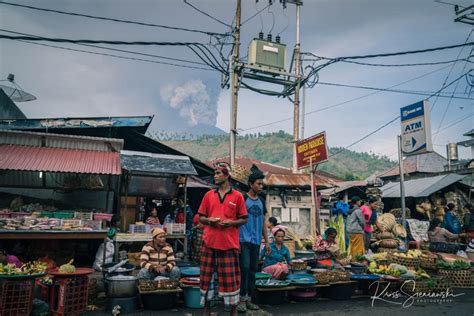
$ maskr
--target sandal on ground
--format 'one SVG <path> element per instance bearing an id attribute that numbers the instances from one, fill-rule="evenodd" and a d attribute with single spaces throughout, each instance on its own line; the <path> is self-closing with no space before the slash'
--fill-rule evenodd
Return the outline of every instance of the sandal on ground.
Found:
<path id="1" fill-rule="evenodd" d="M 238 304 L 237 307 L 237 312 L 240 313 L 246 313 L 247 311 L 247 304 L 246 306 L 245 302 L 242 302 Z"/>
<path id="2" fill-rule="evenodd" d="M 256 305 L 250 302 L 249 303 L 248 301 L 246 306 L 248 310 L 250 310 L 255 311 L 260 309 L 259 306 Z"/>

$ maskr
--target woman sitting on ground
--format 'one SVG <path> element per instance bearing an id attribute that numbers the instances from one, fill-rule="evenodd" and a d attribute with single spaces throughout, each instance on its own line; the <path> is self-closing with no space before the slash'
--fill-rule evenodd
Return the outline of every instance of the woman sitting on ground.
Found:
<path id="1" fill-rule="evenodd" d="M 270 244 L 271 253 L 267 255 L 265 254 L 266 250 L 265 248 L 262 249 L 260 257 L 264 259 L 263 264 L 263 272 L 271 274 L 273 279 L 282 279 L 287 275 L 289 270 L 288 265 L 291 261 L 289 250 L 287 246 L 283 244 L 284 238 L 286 233 L 283 226 L 277 225 L 272 230 L 275 241 Z"/>
<path id="2" fill-rule="evenodd" d="M 315 258 L 317 262 L 318 266 L 325 268 L 340 268 L 342 267 L 338 261 L 337 257 L 339 250 L 336 240 L 337 233 L 336 229 L 330 227 L 325 231 L 324 236 L 319 235 L 316 238 L 315 244 L 313 246 L 313 250 L 315 253 Z"/>
<path id="3" fill-rule="evenodd" d="M 441 227 L 442 222 L 439 219 L 435 218 L 430 223 L 429 229 L 428 230 L 428 234 L 429 240 L 432 244 L 433 242 L 442 243 L 447 243 L 449 238 L 450 241 L 451 240 L 456 240 L 459 236 L 458 234 L 454 234 L 449 231 L 446 229 Z"/>

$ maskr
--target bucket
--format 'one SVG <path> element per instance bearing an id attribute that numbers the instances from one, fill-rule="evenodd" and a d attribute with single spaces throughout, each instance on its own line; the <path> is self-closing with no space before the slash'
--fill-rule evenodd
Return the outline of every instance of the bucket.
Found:
<path id="1" fill-rule="evenodd" d="M 196 286 L 185 286 L 187 287 L 183 287 L 183 291 L 184 297 L 185 306 L 189 308 L 202 308 L 204 307 L 200 305 L 201 295 L 200 291 L 200 287 Z"/>

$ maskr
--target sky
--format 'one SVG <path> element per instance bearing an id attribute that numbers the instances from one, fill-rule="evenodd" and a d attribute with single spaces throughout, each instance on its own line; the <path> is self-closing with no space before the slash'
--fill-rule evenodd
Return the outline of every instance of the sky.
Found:
<path id="1" fill-rule="evenodd" d="M 17 104 L 29 118 L 103 116 L 154 115 L 151 131 L 181 132 L 200 124 L 215 126 L 227 132 L 230 124 L 230 91 L 221 87 L 221 73 L 214 71 L 187 68 L 66 50 L 0 38 L 0 79 L 5 79 L 9 73 L 15 74 L 16 82 L 26 91 L 36 96 L 37 100 Z M 454 5 L 430 0 L 306 0 L 301 10 L 301 49 L 319 56 L 334 57 L 405 51 L 461 44 L 474 41 L 472 26 L 454 22 Z M 374 91 L 318 84 L 306 90 L 305 138 L 325 130 L 329 146 L 347 146 L 396 117 L 402 107 L 422 100 L 425 96 Z M 192 4 L 225 24 L 220 23 L 198 12 L 180 0 L 79 0 L 10 1 L 15 3 L 71 12 L 223 33 L 228 32 L 235 14 L 235 0 L 187 0 Z M 0 34 L 8 34 L 4 30 L 56 38 L 133 41 L 210 42 L 210 37 L 204 34 L 92 19 L 10 6 L 0 3 Z M 319 71 L 319 82 L 372 87 L 434 92 L 472 68 L 473 63 L 460 61 L 455 63 L 410 67 L 376 67 L 338 62 Z M 444 90 L 454 96 L 472 99 L 430 98 L 434 150 L 445 156 L 447 143 L 467 140 L 461 135 L 474 127 L 474 90 L 464 78 Z M 291 134 L 293 129 L 293 104 L 287 99 L 263 95 L 242 88 L 239 92 L 238 123 L 240 134 L 273 132 L 283 130 Z M 286 10 L 277 2 L 242 25 L 241 56 L 246 56 L 249 43 L 261 31 L 281 36 L 281 41 L 287 45 L 287 65 L 290 60 L 295 41 L 295 6 L 289 3 Z M 371 152 L 397 160 L 397 136 L 400 132 L 400 122 L 396 121 L 349 149 Z M 471 46 L 434 52 L 363 60 L 370 63 L 396 64 L 447 61 L 472 56 Z M 101 46 L 194 61 L 201 61 L 187 47 L 128 46 Z M 71 44 L 38 42 L 68 48 L 177 64 L 204 67 L 198 65 Z M 242 18 L 243 22 L 268 5 L 268 1 L 242 0 Z M 469 148 L 459 147 L 460 158 L 472 158 Z M 458 5 L 467 6 L 471 1 L 457 0 Z M 259 86 L 274 89 L 279 87 L 253 83 Z"/>

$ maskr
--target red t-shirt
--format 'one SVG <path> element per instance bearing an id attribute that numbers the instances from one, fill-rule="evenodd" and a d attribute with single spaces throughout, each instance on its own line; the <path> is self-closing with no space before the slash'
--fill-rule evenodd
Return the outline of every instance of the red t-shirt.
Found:
<path id="1" fill-rule="evenodd" d="M 221 201 L 218 190 L 211 190 L 206 193 L 201 203 L 198 214 L 209 218 L 214 217 L 219 218 L 222 220 L 235 220 L 247 217 L 247 212 L 242 194 L 236 190 L 232 189 L 225 194 Z M 220 250 L 239 249 L 239 227 L 212 227 L 205 224 L 203 232 L 203 239 L 204 243 L 207 247 Z"/>

